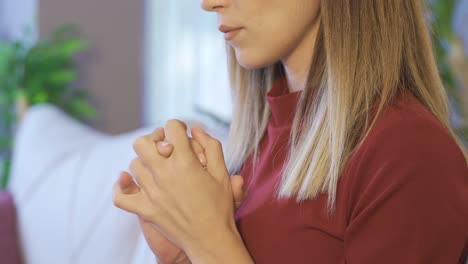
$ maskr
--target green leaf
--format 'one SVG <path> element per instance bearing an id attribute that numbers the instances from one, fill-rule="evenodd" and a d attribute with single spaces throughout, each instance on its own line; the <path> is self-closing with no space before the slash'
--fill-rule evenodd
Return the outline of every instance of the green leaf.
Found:
<path id="1" fill-rule="evenodd" d="M 10 41 L 0 41 L 0 126 L 9 131 L 17 121 L 13 109 L 20 95 L 31 104 L 51 103 L 57 105 L 70 114 L 81 121 L 94 118 L 97 114 L 95 109 L 87 101 L 90 96 L 86 92 L 75 89 L 71 84 L 79 77 L 75 64 L 75 54 L 88 49 L 88 43 L 82 39 L 76 26 L 72 25 L 63 25 L 47 38 L 42 38 L 32 44 L 29 38 Z M 0 140 L 0 148 L 8 152 L 13 143 L 13 133 L 6 133 Z M 2 177 L 1 182 L 6 184 L 7 178 Z M 8 153 L 0 153 L 7 158 Z"/>
<path id="2" fill-rule="evenodd" d="M 11 138 L 10 137 L 6 137 L 4 136 L 0 138 L 0 149 L 11 149 L 13 143 Z"/>
<path id="3" fill-rule="evenodd" d="M 455 0 L 434 0 L 429 2 L 429 6 L 431 9 L 433 17 L 433 27 L 434 31 L 438 37 L 448 39 L 446 40 L 452 41 L 456 37 L 453 31 L 452 26 L 453 15 L 455 10 L 456 2 Z"/>
<path id="4" fill-rule="evenodd" d="M 79 39 L 70 39 L 61 43 L 61 52 L 66 56 L 70 56 L 76 53 L 84 50 L 88 48 L 88 43 Z"/>
<path id="5" fill-rule="evenodd" d="M 47 103 L 48 101 L 49 96 L 48 96 L 47 92 L 42 90 L 43 91 L 40 91 L 36 94 L 34 96 L 31 101 L 32 104 L 34 105 L 38 104 Z"/>
<path id="6" fill-rule="evenodd" d="M 66 69 L 64 69 L 51 73 L 51 74 L 48 81 L 52 84 L 67 84 L 73 81 L 77 78 L 77 74 L 75 71 Z"/>
<path id="7" fill-rule="evenodd" d="M 1 162 L 0 164 L 2 165 L 0 188 L 5 189 L 6 189 L 9 180 L 10 168 L 11 165 L 10 158 L 4 158 Z"/>
<path id="8" fill-rule="evenodd" d="M 79 99 L 75 99 L 70 102 L 69 102 L 68 106 L 71 112 L 69 113 L 80 119 L 85 119 L 90 118 L 88 119 L 93 119 L 96 117 L 97 113 L 96 111 L 90 104 L 83 100 Z"/>
<path id="9" fill-rule="evenodd" d="M 457 131 L 462 140 L 468 148 L 468 125 L 467 125 L 463 127 L 462 127 Z"/>

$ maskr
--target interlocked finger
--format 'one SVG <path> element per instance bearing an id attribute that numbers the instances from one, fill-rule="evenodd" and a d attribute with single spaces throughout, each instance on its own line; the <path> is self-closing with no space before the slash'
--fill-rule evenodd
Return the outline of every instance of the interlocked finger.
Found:
<path id="1" fill-rule="evenodd" d="M 152 172 L 143 164 L 139 158 L 134 158 L 136 159 L 133 159 L 130 165 L 130 169 L 133 175 L 139 186 L 143 191 L 143 192 L 148 193 L 156 187 L 156 181 L 154 176 Z"/>

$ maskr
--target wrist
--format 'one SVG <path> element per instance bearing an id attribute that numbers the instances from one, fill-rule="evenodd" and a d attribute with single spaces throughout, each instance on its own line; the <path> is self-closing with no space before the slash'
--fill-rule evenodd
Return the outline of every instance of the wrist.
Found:
<path id="1" fill-rule="evenodd" d="M 192 263 L 189 258 L 186 257 L 186 258 L 178 260 L 176 260 L 170 263 L 168 262 L 164 262 L 156 257 L 156 262 L 154 263 L 159 264 L 190 264 Z"/>
<path id="2" fill-rule="evenodd" d="M 185 252 L 181 251 L 179 255 L 176 259 L 172 264 L 190 264 L 192 263 Z"/>
<path id="3" fill-rule="evenodd" d="M 193 263 L 189 260 L 191 259 L 186 258 L 180 261 L 175 262 L 174 264 L 189 264 Z"/>
<path id="4" fill-rule="evenodd" d="M 225 228 L 218 232 L 212 232 L 209 237 L 208 237 L 202 241 L 197 241 L 193 243 L 187 249 L 187 254 L 192 263 L 215 264 L 221 263 L 250 264 L 254 263 L 251 258 L 235 225 L 235 224 L 229 228 Z"/>

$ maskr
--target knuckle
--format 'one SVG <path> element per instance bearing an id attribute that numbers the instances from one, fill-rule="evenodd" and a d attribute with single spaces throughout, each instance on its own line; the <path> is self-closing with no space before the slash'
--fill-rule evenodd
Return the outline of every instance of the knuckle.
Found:
<path id="1" fill-rule="evenodd" d="M 145 206 L 141 208 L 140 215 L 142 218 L 148 221 L 153 222 L 154 219 L 158 219 L 155 217 L 158 215 L 156 211 L 157 211 L 157 207 L 153 204 L 149 203 L 152 205 Z"/>
<path id="2" fill-rule="evenodd" d="M 164 128 L 163 127 L 159 127 L 157 128 L 150 134 L 155 140 L 159 141 L 164 140 L 165 136 Z"/>
<path id="3" fill-rule="evenodd" d="M 191 144 L 193 151 L 197 154 L 202 153 L 203 151 L 203 149 L 201 145 L 197 141 L 193 140 L 191 140 Z"/>
<path id="4" fill-rule="evenodd" d="M 171 119 L 166 122 L 166 127 L 174 128 L 185 129 L 185 131 L 187 127 L 185 123 L 180 120 L 176 119 Z"/>
<path id="5" fill-rule="evenodd" d="M 133 144 L 133 148 L 135 152 L 138 152 L 146 143 L 146 138 L 143 136 L 141 136 L 134 140 Z"/>
<path id="6" fill-rule="evenodd" d="M 196 159 L 195 158 L 196 163 L 191 159 L 181 159 L 177 161 L 177 167 L 181 168 L 183 170 L 189 171 L 193 170 L 196 166 L 199 166 L 199 161 Z"/>
<path id="7" fill-rule="evenodd" d="M 216 139 L 212 138 L 211 138 L 209 142 L 210 146 L 214 149 L 220 151 L 222 151 L 222 145 L 220 141 Z"/>
<path id="8" fill-rule="evenodd" d="M 158 127 L 154 129 L 152 133 L 153 134 L 157 134 L 163 132 L 164 132 L 164 128 L 162 127 Z"/>
<path id="9" fill-rule="evenodd" d="M 153 190 L 148 193 L 148 197 L 151 202 L 153 205 L 154 206 L 157 202 L 159 199 L 160 198 L 158 194 L 155 190 Z"/>
<path id="10" fill-rule="evenodd" d="M 140 162 L 139 158 L 135 158 L 131 161 L 130 166 L 130 168 L 134 174 L 135 172 L 136 169 L 137 171 L 138 166 L 139 168 Z"/>
<path id="11" fill-rule="evenodd" d="M 152 213 L 148 210 L 142 210 L 141 215 L 142 218 L 146 220 L 151 222 L 153 218 L 153 213 Z"/>
<path id="12" fill-rule="evenodd" d="M 121 195 L 114 195 L 113 198 L 113 203 L 116 207 L 121 208 L 122 208 L 122 200 L 120 196 Z"/>

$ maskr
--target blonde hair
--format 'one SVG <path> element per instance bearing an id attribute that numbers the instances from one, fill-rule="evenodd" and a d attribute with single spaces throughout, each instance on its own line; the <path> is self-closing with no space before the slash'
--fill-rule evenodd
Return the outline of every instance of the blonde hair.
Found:
<path id="1" fill-rule="evenodd" d="M 315 47 L 315 51 L 306 87 L 299 102 L 293 124 L 290 140 L 290 154 L 284 169 L 278 192 L 278 197 L 291 197 L 295 195 L 298 201 L 313 198 L 321 193 L 328 192 L 328 203 L 330 211 L 334 209 L 338 179 L 352 152 L 362 142 L 384 110 L 400 90 L 408 90 L 446 127 L 464 152 L 463 146 L 450 125 L 448 99 L 438 72 L 424 15 L 424 1 L 393 0 L 389 1 L 372 0 L 362 1 L 344 1 L 322 0 L 320 10 L 320 23 Z M 270 115 L 270 111 L 264 96 L 271 88 L 273 83 L 282 73 L 282 66 L 280 62 L 261 69 L 248 70 L 240 66 L 236 59 L 233 48 L 227 46 L 229 71 L 234 104 L 233 116 L 227 150 L 227 163 L 231 174 L 239 171 L 249 155 L 253 154 L 253 164 L 257 159 L 257 148 L 267 126 Z"/>

